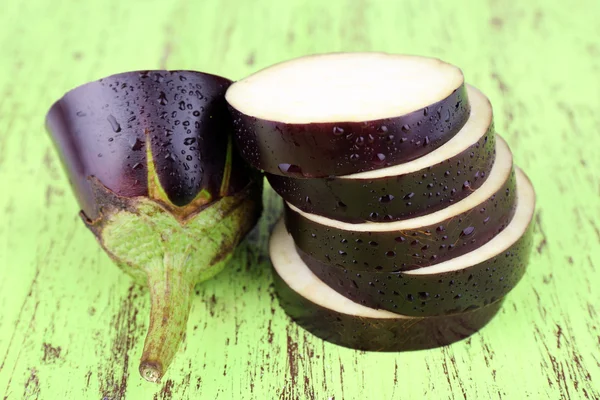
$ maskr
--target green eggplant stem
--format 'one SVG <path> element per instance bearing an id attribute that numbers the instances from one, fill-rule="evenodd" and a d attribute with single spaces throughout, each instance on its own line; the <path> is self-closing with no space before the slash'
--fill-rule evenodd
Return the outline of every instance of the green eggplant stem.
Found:
<path id="1" fill-rule="evenodd" d="M 165 253 L 162 264 L 149 268 L 147 278 L 151 301 L 151 309 L 149 326 L 140 363 L 139 371 L 143 378 L 151 382 L 159 382 L 173 359 L 185 333 L 191 306 L 191 299 L 194 287 L 194 282 L 186 273 L 187 256 L 184 260 L 181 256 Z"/>

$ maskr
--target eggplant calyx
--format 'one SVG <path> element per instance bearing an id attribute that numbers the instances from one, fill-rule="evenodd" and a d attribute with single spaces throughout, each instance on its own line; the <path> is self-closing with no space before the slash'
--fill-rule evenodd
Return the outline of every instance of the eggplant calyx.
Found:
<path id="1" fill-rule="evenodd" d="M 85 223 L 95 234 L 100 244 L 113 260 L 139 283 L 149 287 L 151 302 L 150 322 L 140 366 L 140 372 L 144 378 L 152 382 L 159 382 L 173 359 L 185 332 L 195 285 L 212 277 L 223 269 L 232 255 L 236 246 L 256 223 L 261 211 L 261 185 L 252 182 L 243 190 L 231 196 L 223 197 L 210 203 L 199 212 L 191 214 L 183 221 L 160 201 L 143 196 L 128 198 L 118 196 L 105 187 L 96 179 L 92 179 L 97 201 L 100 207 L 100 217 L 91 221 L 82 215 Z"/>
<path id="2" fill-rule="evenodd" d="M 233 150 L 232 135 L 228 135 L 228 140 L 223 175 L 219 193 L 221 197 L 227 196 L 229 193 L 230 180 L 232 171 L 233 163 L 233 156 L 232 152 Z"/>
<path id="3" fill-rule="evenodd" d="M 187 204 L 180 206 L 175 205 L 169 198 L 160 181 L 156 168 L 152 152 L 152 147 L 150 141 L 150 136 L 146 130 L 146 146 L 148 190 L 148 197 L 162 204 L 174 216 L 181 220 L 185 220 L 213 201 L 213 195 L 208 189 L 203 189 L 196 195 L 194 199 Z"/>

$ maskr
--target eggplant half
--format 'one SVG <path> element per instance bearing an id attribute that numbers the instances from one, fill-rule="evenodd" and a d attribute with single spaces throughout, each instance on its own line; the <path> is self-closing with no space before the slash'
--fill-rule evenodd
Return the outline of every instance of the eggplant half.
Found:
<path id="1" fill-rule="evenodd" d="M 151 300 L 150 322 L 140 365 L 140 372 L 145 379 L 156 382 L 160 380 L 175 355 L 186 328 L 194 285 L 211 277 L 223 269 L 237 245 L 256 223 L 261 211 L 262 178 L 251 172 L 233 150 L 232 127 L 224 95 L 231 82 L 222 77 L 191 71 L 143 71 L 118 74 L 76 88 L 66 94 L 51 107 L 46 120 L 47 126 L 79 202 L 82 219 L 111 258 L 140 284 L 148 286 Z"/>
<path id="2" fill-rule="evenodd" d="M 270 255 L 274 269 L 274 283 L 280 305 L 293 320 L 309 332 L 327 341 L 350 348 L 371 351 L 408 351 L 426 349 L 447 345 L 470 336 L 486 325 L 496 314 L 502 305 L 503 297 L 479 309 L 457 314 L 434 317 L 413 317 L 367 307 L 352 301 L 336 292 L 311 272 L 296 251 L 292 239 L 286 231 L 281 220 L 274 229 L 270 243 Z"/>
<path id="3" fill-rule="evenodd" d="M 532 221 L 535 205 L 535 193 L 529 180 L 521 170 L 517 169 L 518 206 L 510 224 L 492 240 L 474 250 L 459 257 L 428 267 L 406 272 L 358 272 L 349 270 L 340 265 L 333 265 L 321 262 L 298 249 L 300 256 L 311 271 L 334 290 L 365 306 L 393 311 L 406 315 L 421 316 L 445 315 L 465 312 L 486 306 L 507 295 L 517 284 L 525 272 L 532 246 Z"/>
<path id="4" fill-rule="evenodd" d="M 415 159 L 436 149 L 452 138 L 462 127 L 469 117 L 470 107 L 463 75 L 459 68 L 433 58 L 379 53 L 338 53 L 303 57 L 271 66 L 233 84 L 226 94 L 234 122 L 235 136 L 243 157 L 254 167 L 272 174 L 298 178 L 339 176 L 388 167 Z"/>
<path id="5" fill-rule="evenodd" d="M 323 262 L 342 266 L 350 271 L 365 272 L 400 272 L 426 267 L 464 254 L 488 242 L 504 229 L 512 218 L 516 205 L 516 182 L 513 170 L 513 157 L 505 141 L 498 136 L 496 142 L 496 161 L 484 184 L 464 199 L 436 212 L 407 220 L 391 222 L 350 224 L 304 212 L 286 203 L 285 214 L 286 225 L 296 244 L 303 252 Z"/>
<path id="6" fill-rule="evenodd" d="M 467 86 L 471 109 L 469 119 L 459 132 L 447 143 L 428 154 L 413 161 L 386 168 L 349 175 L 316 179 L 299 179 L 266 173 L 269 182 L 275 191 L 286 201 L 305 212 L 319 215 L 344 222 L 357 223 L 368 221 L 380 222 L 408 219 L 437 211 L 467 197 L 483 184 L 493 166 L 495 142 L 492 111 L 490 101 L 478 90 L 471 86 Z"/>

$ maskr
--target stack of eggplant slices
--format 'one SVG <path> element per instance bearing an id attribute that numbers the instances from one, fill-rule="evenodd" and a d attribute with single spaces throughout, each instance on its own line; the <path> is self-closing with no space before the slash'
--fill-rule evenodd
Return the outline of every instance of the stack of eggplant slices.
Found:
<path id="1" fill-rule="evenodd" d="M 396 351 L 429 348 L 452 343 L 479 330 L 497 313 L 505 296 L 513 289 L 525 272 L 532 243 L 531 224 L 535 206 L 535 192 L 525 173 L 514 165 L 510 147 L 494 130 L 492 106 L 484 94 L 466 83 L 461 69 L 434 58 L 376 53 L 339 53 L 304 57 L 271 66 L 233 84 L 225 94 L 233 114 L 237 145 L 244 158 L 255 168 L 264 171 L 273 189 L 285 200 L 284 218 L 275 227 L 270 238 L 270 252 L 280 304 L 291 318 L 313 334 L 336 344 L 363 350 Z"/>

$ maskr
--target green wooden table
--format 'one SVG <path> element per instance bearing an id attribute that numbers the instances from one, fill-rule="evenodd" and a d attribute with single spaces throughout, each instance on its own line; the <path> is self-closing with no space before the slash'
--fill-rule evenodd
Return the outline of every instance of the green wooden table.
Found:
<path id="1" fill-rule="evenodd" d="M 217 0 L 139 1 L 99 0 L 88 1 L 4 0 L 0 6 L 0 383 L 3 399 L 378 399 L 560 399 L 599 399 L 600 391 L 600 149 L 600 1 L 592 0 L 386 1 Z M 77 205 L 42 124 L 50 103 L 75 85 L 120 71 L 159 68 L 204 70 L 236 79 L 275 62 L 311 52 L 378 50 L 433 55 L 463 67 L 467 80 L 480 88 L 493 100 L 497 130 L 510 142 L 516 161 L 531 177 L 538 193 L 538 211 L 535 221 L 535 247 L 527 275 L 508 298 L 500 314 L 479 333 L 450 347 L 420 352 L 384 354 L 357 352 L 322 342 L 289 321 L 275 300 L 266 248 L 269 227 L 280 211 L 280 203 L 270 189 L 265 194 L 267 213 L 226 272 L 197 288 L 185 341 L 161 386 L 141 380 L 137 368 L 149 312 L 148 295 L 112 264 L 77 217 Z"/>

